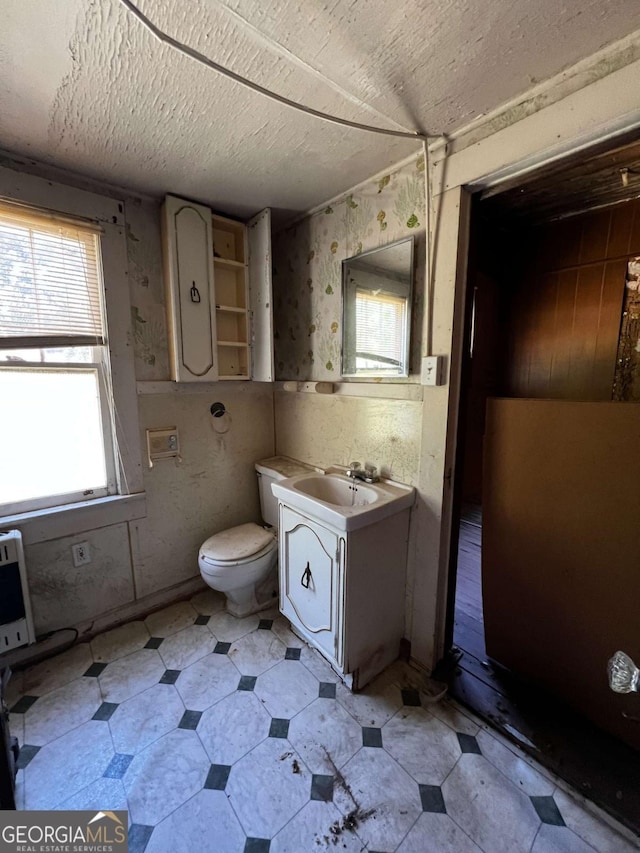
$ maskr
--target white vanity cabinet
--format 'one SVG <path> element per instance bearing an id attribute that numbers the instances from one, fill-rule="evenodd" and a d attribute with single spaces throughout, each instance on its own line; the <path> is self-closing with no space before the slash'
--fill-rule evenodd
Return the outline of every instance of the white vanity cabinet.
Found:
<path id="1" fill-rule="evenodd" d="M 319 650 L 352 690 L 360 689 L 397 657 L 404 632 L 404 607 L 408 534 L 410 509 L 395 514 L 374 525 L 347 532 L 337 530 L 288 506 L 281 501 L 279 507 L 279 544 L 280 610 L 290 622 L 293 630 Z"/>
<path id="2" fill-rule="evenodd" d="M 213 214 L 208 207 L 167 195 L 162 210 L 163 247 L 171 372 L 175 381 L 194 382 L 252 378 L 261 381 L 273 381 L 273 346 L 270 239 L 270 211 L 264 210 L 247 224 Z"/>

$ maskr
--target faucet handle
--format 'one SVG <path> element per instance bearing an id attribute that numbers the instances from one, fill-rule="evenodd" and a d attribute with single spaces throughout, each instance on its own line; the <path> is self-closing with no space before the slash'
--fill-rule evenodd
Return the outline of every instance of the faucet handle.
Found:
<path id="1" fill-rule="evenodd" d="M 355 471 L 361 470 L 361 463 L 357 461 L 352 461 L 354 462 L 350 462 L 348 468 Z"/>
<path id="2" fill-rule="evenodd" d="M 369 476 L 375 477 L 377 474 L 377 467 L 373 465 L 369 464 L 365 464 L 364 470 L 366 475 Z"/>

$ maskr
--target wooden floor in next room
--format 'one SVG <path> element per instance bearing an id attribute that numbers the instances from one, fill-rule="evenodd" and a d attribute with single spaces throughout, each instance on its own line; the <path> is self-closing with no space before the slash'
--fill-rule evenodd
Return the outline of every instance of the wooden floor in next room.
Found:
<path id="1" fill-rule="evenodd" d="M 453 643 L 455 652 L 452 658 L 453 667 L 448 677 L 451 694 L 518 744 L 550 770 L 560 776 L 637 833 L 640 833 L 640 790 L 637 784 L 637 756 L 632 749 L 597 727 L 553 696 L 537 686 L 517 677 L 486 655 L 482 594 L 482 508 L 477 504 L 463 504 L 460 522 Z"/>

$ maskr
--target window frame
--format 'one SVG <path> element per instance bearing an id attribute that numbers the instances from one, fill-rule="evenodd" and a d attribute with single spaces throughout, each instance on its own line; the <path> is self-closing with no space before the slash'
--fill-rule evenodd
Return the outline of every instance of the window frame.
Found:
<path id="1" fill-rule="evenodd" d="M 102 234 L 100 245 L 104 307 L 109 336 L 105 348 L 105 355 L 110 365 L 110 375 L 107 381 L 103 371 L 99 371 L 100 381 L 111 386 L 104 392 L 112 396 L 116 413 L 110 425 L 118 449 L 114 454 L 115 494 L 106 496 L 82 495 L 77 503 L 56 501 L 52 507 L 12 513 L 6 504 L 0 511 L 0 524 L 28 525 L 33 522 L 38 542 L 49 538 L 57 513 L 68 525 L 71 511 L 78 519 L 91 516 L 93 528 L 111 523 L 130 513 L 139 518 L 146 514 L 146 504 L 139 499 L 144 493 L 133 347 L 132 342 L 124 204 L 116 199 L 0 166 L 0 198 L 67 218 L 90 222 L 100 227 Z M 136 499 L 129 511 L 121 504 L 131 501 L 134 495 Z"/>

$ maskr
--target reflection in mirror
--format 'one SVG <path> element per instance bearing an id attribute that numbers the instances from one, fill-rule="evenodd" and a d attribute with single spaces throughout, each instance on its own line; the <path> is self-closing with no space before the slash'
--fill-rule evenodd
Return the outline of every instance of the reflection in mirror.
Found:
<path id="1" fill-rule="evenodd" d="M 343 305 L 342 376 L 395 377 L 407 377 L 409 373 L 409 336 L 413 278 L 414 237 L 410 237 L 382 247 L 369 251 L 343 261 L 342 297 Z"/>

